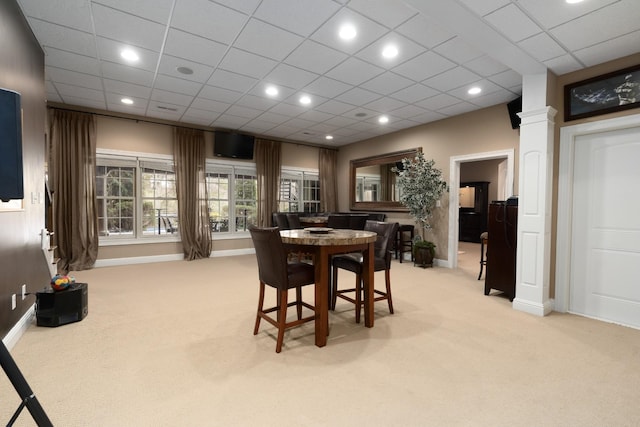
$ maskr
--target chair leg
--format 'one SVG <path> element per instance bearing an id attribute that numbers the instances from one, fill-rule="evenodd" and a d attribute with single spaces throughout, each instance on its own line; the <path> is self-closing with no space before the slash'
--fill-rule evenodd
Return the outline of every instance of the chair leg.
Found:
<path id="1" fill-rule="evenodd" d="M 355 305 L 356 315 L 355 317 L 356 323 L 360 323 L 361 312 L 362 304 L 362 278 L 360 274 L 356 274 L 355 297 Z"/>
<path id="2" fill-rule="evenodd" d="M 259 298 L 258 306 L 255 324 L 254 329 L 254 335 L 257 335 L 259 328 L 261 317 L 260 315 L 263 309 L 265 286 L 264 282 L 260 281 Z"/>
<path id="3" fill-rule="evenodd" d="M 390 276 L 390 271 L 388 268 L 385 272 L 386 293 L 386 296 L 388 303 L 390 313 L 392 314 L 394 313 L 392 299 L 391 291 Z"/>
<path id="4" fill-rule="evenodd" d="M 335 307 L 337 302 L 337 285 L 338 271 L 337 273 L 338 268 L 336 267 L 332 267 L 332 276 L 331 287 L 332 285 L 331 294 L 331 300 L 330 309 L 335 311 Z"/>
<path id="5" fill-rule="evenodd" d="M 296 287 L 296 300 L 297 318 L 299 321 L 302 317 L 302 290 L 300 286 Z"/>
<path id="6" fill-rule="evenodd" d="M 279 289 L 278 294 L 279 303 L 278 316 L 278 332 L 276 349 L 276 353 L 280 353 L 282 348 L 286 323 L 286 315 L 288 303 L 288 290 L 280 291 Z"/>

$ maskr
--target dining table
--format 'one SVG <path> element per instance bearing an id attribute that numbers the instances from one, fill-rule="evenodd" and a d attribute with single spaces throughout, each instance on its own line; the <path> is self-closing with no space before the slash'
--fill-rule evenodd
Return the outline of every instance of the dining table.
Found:
<path id="1" fill-rule="evenodd" d="M 315 346 L 322 347 L 326 345 L 329 332 L 329 303 L 331 256 L 338 254 L 357 252 L 363 252 L 363 272 L 362 276 L 364 292 L 364 311 L 365 327 L 374 327 L 374 245 L 378 235 L 371 231 L 343 229 L 335 229 L 320 227 L 310 227 L 303 229 L 280 230 L 280 233 L 283 243 L 296 251 L 303 251 L 312 255 L 315 269 Z"/>

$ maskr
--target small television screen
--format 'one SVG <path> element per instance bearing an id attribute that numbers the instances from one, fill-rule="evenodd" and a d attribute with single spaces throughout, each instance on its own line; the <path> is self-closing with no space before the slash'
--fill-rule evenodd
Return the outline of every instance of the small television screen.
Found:
<path id="1" fill-rule="evenodd" d="M 23 175 L 22 140 L 22 127 L 21 104 L 20 94 L 14 91 L 0 88 L 0 200 L 5 202 L 11 200 L 24 198 Z"/>
<path id="2" fill-rule="evenodd" d="M 522 97 L 519 97 L 514 100 L 508 103 L 507 106 L 511 123 L 512 129 L 518 129 L 520 126 L 521 120 L 518 115 L 522 110 Z"/>
<path id="3" fill-rule="evenodd" d="M 219 157 L 242 159 L 253 159 L 254 138 L 253 136 L 231 132 L 215 131 L 214 134 L 214 156 Z"/>

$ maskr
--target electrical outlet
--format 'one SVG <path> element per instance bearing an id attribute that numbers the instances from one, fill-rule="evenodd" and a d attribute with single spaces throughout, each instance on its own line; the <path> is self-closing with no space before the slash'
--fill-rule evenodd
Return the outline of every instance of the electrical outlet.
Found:
<path id="1" fill-rule="evenodd" d="M 16 294 L 12 294 L 11 301 L 11 309 L 14 310 L 16 309 L 17 305 L 17 303 Z"/>
<path id="2" fill-rule="evenodd" d="M 21 288 L 21 294 L 22 300 L 24 300 L 26 299 L 27 289 L 27 285 L 25 284 L 23 284 Z"/>

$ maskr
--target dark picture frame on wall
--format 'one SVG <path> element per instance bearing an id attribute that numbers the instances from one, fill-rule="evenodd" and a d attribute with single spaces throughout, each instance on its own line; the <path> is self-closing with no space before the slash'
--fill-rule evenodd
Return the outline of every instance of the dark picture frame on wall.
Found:
<path id="1" fill-rule="evenodd" d="M 634 66 L 588 79 L 574 83 L 565 86 L 564 91 L 565 121 L 569 121 L 604 114 L 640 107 L 640 64 Z"/>

